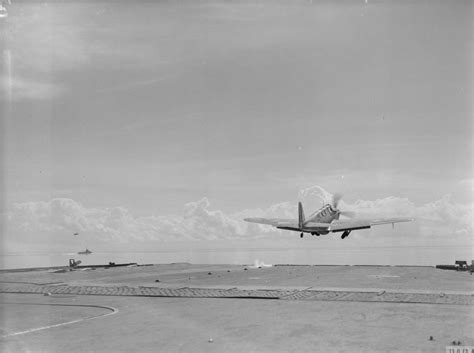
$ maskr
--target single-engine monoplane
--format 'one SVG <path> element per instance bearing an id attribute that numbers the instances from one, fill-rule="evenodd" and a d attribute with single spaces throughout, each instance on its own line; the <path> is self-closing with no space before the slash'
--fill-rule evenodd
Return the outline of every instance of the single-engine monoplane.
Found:
<path id="1" fill-rule="evenodd" d="M 300 232 L 300 237 L 303 238 L 304 233 L 309 233 L 317 236 L 334 232 L 342 232 L 341 239 L 345 239 L 353 230 L 368 229 L 375 225 L 390 224 L 394 225 L 396 223 L 413 221 L 413 218 L 382 218 L 369 220 L 361 219 L 339 220 L 339 216 L 355 217 L 353 212 L 342 211 L 337 208 L 339 202 L 341 198 L 341 194 L 334 194 L 331 203 L 326 204 L 307 218 L 305 218 L 303 207 L 301 202 L 298 203 L 298 220 L 291 219 L 271 218 L 244 218 L 245 221 L 254 223 L 270 225 L 280 229 Z"/>

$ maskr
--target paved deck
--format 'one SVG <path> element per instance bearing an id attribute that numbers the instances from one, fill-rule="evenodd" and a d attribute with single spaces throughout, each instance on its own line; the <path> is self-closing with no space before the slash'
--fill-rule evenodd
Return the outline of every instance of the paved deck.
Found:
<path id="1" fill-rule="evenodd" d="M 139 267 L 56 272 L 47 270 L 18 272 L 0 271 L 0 308 L 3 320 L 0 324 L 0 352 L 128 352 L 132 351 L 149 352 L 161 351 L 172 352 L 330 352 L 427 352 L 442 351 L 454 341 L 474 345 L 473 276 L 463 273 L 425 268 L 406 268 L 379 266 L 287 266 L 264 268 L 252 268 L 247 266 L 173 264 Z"/>
<path id="2" fill-rule="evenodd" d="M 201 298 L 225 298 L 258 299 L 305 300 L 332 301 L 381 302 L 408 303 L 474 305 L 474 296 L 469 294 L 431 293 L 406 293 L 398 291 L 381 290 L 377 291 L 331 290 L 322 290 L 311 288 L 301 290 L 281 289 L 255 289 L 233 288 L 229 289 L 209 288 L 194 288 L 186 287 L 176 288 L 113 286 L 71 286 L 66 284 L 44 285 L 21 283 L 4 283 L 0 283 L 0 293 L 12 293 L 58 295 L 90 295 L 123 296 L 168 297 Z"/>

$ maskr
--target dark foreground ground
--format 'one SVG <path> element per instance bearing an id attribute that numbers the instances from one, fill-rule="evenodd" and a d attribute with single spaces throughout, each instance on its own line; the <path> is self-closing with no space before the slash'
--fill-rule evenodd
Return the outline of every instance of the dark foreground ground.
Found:
<path id="1" fill-rule="evenodd" d="M 446 346 L 459 341 L 464 345 L 474 345 L 473 277 L 468 273 L 445 271 L 427 267 L 284 266 L 255 268 L 241 266 L 172 264 L 140 267 L 101 269 L 56 273 L 46 271 L 0 272 L 0 305 L 1 311 L 0 352 L 285 352 L 383 352 L 390 351 L 413 352 L 445 352 Z"/>

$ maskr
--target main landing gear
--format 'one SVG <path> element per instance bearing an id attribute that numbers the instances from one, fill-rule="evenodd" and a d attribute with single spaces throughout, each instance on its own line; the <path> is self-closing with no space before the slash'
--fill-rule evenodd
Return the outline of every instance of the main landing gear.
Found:
<path id="1" fill-rule="evenodd" d="M 348 230 L 346 232 L 345 230 L 341 236 L 341 239 L 345 239 L 350 233 L 352 231 Z"/>
<path id="2" fill-rule="evenodd" d="M 311 235 L 313 236 L 317 235 L 315 236 L 320 236 L 320 234 L 316 232 L 312 232 Z M 300 238 L 303 238 L 304 234 L 303 232 L 300 234 Z"/>

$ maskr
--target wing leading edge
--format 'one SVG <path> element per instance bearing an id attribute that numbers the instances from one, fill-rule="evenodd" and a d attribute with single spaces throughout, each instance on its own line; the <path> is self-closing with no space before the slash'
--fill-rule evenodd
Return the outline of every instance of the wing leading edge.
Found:
<path id="1" fill-rule="evenodd" d="M 270 225 L 277 227 L 284 224 L 298 226 L 298 222 L 297 221 L 293 219 L 273 218 L 270 219 L 266 218 L 245 218 L 244 221 L 254 223 Z"/>
<path id="2" fill-rule="evenodd" d="M 415 220 L 412 218 L 386 218 L 370 220 L 337 221 L 330 223 L 323 223 L 309 222 L 305 223 L 303 229 L 300 228 L 297 220 L 292 219 L 274 218 L 270 219 L 264 218 L 245 218 L 244 221 L 261 224 L 270 225 L 282 229 L 299 231 L 302 230 L 308 232 L 313 231 L 317 232 L 320 231 L 339 232 L 370 228 L 376 225 L 400 223 L 401 222 L 409 222 Z"/>
<path id="3" fill-rule="evenodd" d="M 385 218 L 387 219 L 364 220 L 342 221 L 338 221 L 331 223 L 330 228 L 329 226 L 329 231 L 334 232 L 340 232 L 349 230 L 366 229 L 371 228 L 371 226 L 386 224 L 391 224 L 403 222 L 409 222 L 415 220 L 412 218 Z"/>

